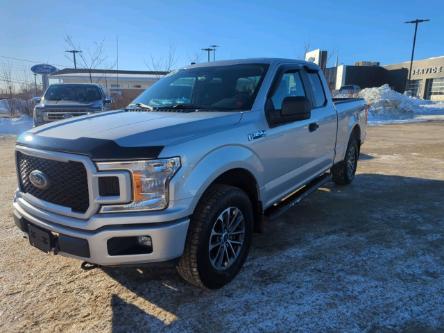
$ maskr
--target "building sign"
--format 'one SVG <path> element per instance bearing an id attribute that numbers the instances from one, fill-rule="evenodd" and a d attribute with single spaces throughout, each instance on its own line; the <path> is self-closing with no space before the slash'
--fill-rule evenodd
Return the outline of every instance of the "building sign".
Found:
<path id="1" fill-rule="evenodd" d="M 36 74 L 40 74 L 45 75 L 51 74 L 57 71 L 57 68 L 51 65 L 47 64 L 39 64 L 31 67 L 31 71 Z"/>
<path id="2" fill-rule="evenodd" d="M 324 70 L 326 68 L 327 60 L 327 51 L 322 51 L 319 49 L 315 49 L 317 50 L 310 51 L 305 54 L 305 61 L 310 62 L 312 62 L 316 64 Z"/>
<path id="3" fill-rule="evenodd" d="M 433 74 L 440 73 L 444 72 L 444 66 L 432 66 L 434 67 L 418 68 L 414 68 L 412 71 L 412 76 L 419 75 Z"/>

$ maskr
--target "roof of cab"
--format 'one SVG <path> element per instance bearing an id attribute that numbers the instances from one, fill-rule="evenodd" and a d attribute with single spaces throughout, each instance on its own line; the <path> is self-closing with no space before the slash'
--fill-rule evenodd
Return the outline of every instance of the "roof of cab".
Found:
<path id="1" fill-rule="evenodd" d="M 220 66 L 225 66 L 241 64 L 267 64 L 271 65 L 290 64 L 296 64 L 304 66 L 314 67 L 318 70 L 318 66 L 314 63 L 301 60 L 281 58 L 250 58 L 246 59 L 225 60 L 209 62 L 195 64 L 185 67 L 190 68 Z"/>

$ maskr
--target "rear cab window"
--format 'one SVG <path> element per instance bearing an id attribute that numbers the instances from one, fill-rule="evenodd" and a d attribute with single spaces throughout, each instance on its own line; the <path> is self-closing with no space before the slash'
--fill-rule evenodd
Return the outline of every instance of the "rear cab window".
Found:
<path id="1" fill-rule="evenodd" d="M 306 74 L 311 87 L 313 108 L 324 107 L 327 101 L 325 94 L 324 88 L 318 72 L 307 72 Z"/>

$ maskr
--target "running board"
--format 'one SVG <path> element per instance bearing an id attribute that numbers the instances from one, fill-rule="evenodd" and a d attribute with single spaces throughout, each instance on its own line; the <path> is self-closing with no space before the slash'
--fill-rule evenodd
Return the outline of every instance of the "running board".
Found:
<path id="1" fill-rule="evenodd" d="M 309 195 L 314 192 L 325 184 L 331 180 L 331 173 L 326 173 L 314 179 L 310 182 L 304 186 L 300 188 L 269 208 L 264 212 L 264 215 L 267 220 L 273 220 L 277 218 L 286 212 L 300 202 Z"/>

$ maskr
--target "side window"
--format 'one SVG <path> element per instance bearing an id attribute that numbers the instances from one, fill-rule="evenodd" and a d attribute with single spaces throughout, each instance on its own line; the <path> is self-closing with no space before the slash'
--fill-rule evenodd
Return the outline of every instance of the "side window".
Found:
<path id="1" fill-rule="evenodd" d="M 313 94 L 313 107 L 315 108 L 320 107 L 324 105 L 326 101 L 326 99 L 323 86 L 318 73 L 307 73 L 307 76 L 311 85 Z"/>
<path id="2" fill-rule="evenodd" d="M 275 110 L 280 110 L 282 107 L 282 103 L 285 97 L 302 97 L 306 96 L 302 82 L 299 72 L 288 72 L 283 74 L 278 85 L 271 98 Z"/>

